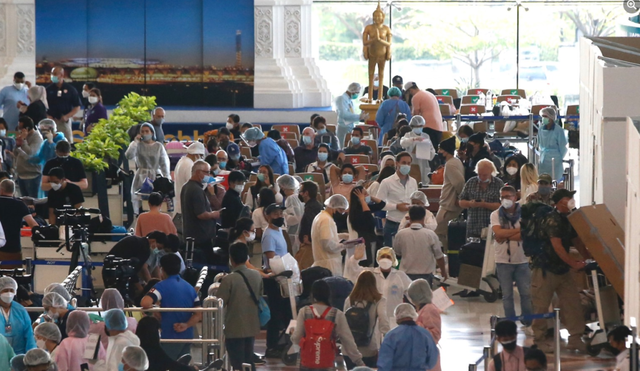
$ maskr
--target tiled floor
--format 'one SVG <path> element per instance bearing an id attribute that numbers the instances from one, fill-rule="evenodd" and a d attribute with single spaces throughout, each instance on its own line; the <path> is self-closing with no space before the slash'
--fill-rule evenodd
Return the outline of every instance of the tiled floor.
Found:
<path id="1" fill-rule="evenodd" d="M 442 338 L 439 345 L 441 354 L 442 370 L 447 371 L 469 370 L 469 364 L 475 362 L 482 354 L 483 347 L 489 344 L 490 338 L 490 329 L 489 320 L 492 315 L 503 315 L 502 302 L 488 303 L 481 297 L 471 298 L 462 298 L 453 295 L 455 305 L 449 308 L 446 313 L 442 314 Z M 615 360 L 610 356 L 602 355 L 596 358 L 563 352 L 561 358 L 562 370 L 612 370 L 615 365 Z M 261 370 L 294 370 L 298 368 L 284 366 L 279 360 L 269 359 L 267 364 L 256 369 Z M 256 340 L 256 351 L 264 354 L 265 342 L 263 333 L 260 339 Z M 531 345 L 533 339 L 522 334 L 519 337 L 519 344 Z M 482 363 L 477 370 L 484 370 Z M 553 365 L 549 364 L 549 370 L 553 370 Z M 550 364 L 554 356 L 550 355 Z M 520 300 L 516 296 L 516 304 Z"/>

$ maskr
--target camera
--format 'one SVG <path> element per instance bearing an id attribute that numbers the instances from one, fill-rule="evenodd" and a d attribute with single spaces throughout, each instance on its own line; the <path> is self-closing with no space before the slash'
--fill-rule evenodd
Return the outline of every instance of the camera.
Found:
<path id="1" fill-rule="evenodd" d="M 135 266 L 135 262 L 131 259 L 125 259 L 111 255 L 107 255 L 104 259 L 104 264 L 102 274 L 105 288 L 114 288 L 118 290 L 126 302 L 129 302 L 129 290 L 131 278 L 132 278 L 137 274 Z"/>

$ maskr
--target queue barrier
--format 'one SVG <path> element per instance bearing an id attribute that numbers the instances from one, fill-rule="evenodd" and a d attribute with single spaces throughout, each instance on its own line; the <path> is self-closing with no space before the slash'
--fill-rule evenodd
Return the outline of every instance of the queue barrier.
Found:
<path id="1" fill-rule="evenodd" d="M 483 355 L 474 363 L 469 364 L 468 369 L 470 371 L 477 371 L 480 364 L 483 362 L 484 370 L 489 370 L 489 363 L 496 353 L 497 343 L 495 332 L 495 324 L 500 320 L 507 320 L 516 321 L 542 319 L 555 318 L 554 335 L 554 371 L 561 371 L 560 350 L 560 308 L 554 308 L 554 311 L 549 313 L 510 317 L 502 317 L 492 316 L 491 321 L 491 340 L 489 345 L 483 347 Z"/>

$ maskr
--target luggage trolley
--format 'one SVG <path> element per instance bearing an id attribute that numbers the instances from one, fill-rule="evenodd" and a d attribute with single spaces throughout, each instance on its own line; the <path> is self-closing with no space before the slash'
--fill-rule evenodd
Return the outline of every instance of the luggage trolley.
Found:
<path id="1" fill-rule="evenodd" d="M 500 296 L 500 287 L 499 282 L 495 273 L 496 268 L 495 257 L 495 248 L 493 242 L 493 233 L 489 228 L 483 253 L 482 263 L 481 267 L 474 266 L 462 263 L 460 266 L 460 275 L 456 278 L 450 278 L 446 281 L 442 283 L 442 278 L 438 276 L 434 277 L 433 287 L 437 287 L 442 286 L 446 288 L 450 287 L 463 289 L 480 294 L 487 302 L 492 303 L 498 300 Z M 478 238 L 469 238 L 468 242 L 465 246 L 470 245 L 470 242 L 478 244 L 481 240 Z"/>

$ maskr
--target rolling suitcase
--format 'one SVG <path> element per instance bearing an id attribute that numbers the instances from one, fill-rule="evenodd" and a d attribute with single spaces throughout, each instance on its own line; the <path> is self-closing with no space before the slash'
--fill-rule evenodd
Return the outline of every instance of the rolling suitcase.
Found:
<path id="1" fill-rule="evenodd" d="M 448 257 L 449 277 L 458 277 L 460 264 L 459 257 L 459 250 L 466 242 L 466 229 L 467 221 L 458 221 L 454 220 L 449 222 L 448 229 Z"/>
<path id="2" fill-rule="evenodd" d="M 486 241 L 482 240 L 476 242 L 476 241 L 465 244 L 460 250 L 459 256 L 460 264 L 465 264 L 477 267 L 482 267 L 484 258 L 485 247 Z"/>

